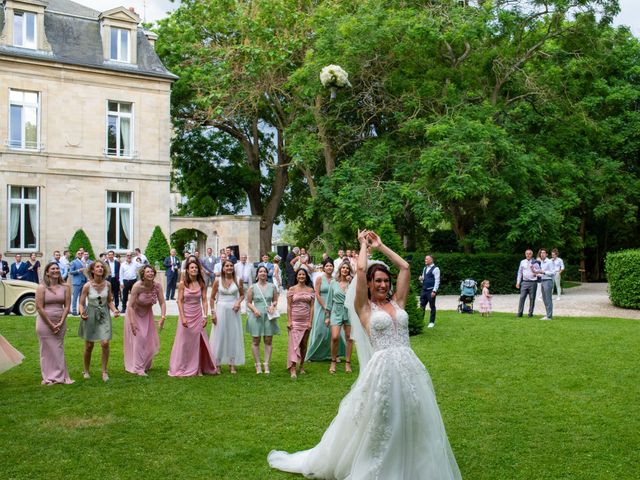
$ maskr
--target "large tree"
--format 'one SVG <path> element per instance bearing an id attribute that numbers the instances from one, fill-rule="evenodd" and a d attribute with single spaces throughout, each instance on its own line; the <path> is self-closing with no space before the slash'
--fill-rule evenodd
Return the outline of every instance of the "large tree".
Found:
<path id="1" fill-rule="evenodd" d="M 261 216 L 260 243 L 262 252 L 270 249 L 273 224 L 278 214 L 288 180 L 288 171 L 291 159 L 285 148 L 285 131 L 295 113 L 289 108 L 290 96 L 287 87 L 289 76 L 302 62 L 308 40 L 307 18 L 314 1 L 275 0 L 250 2 L 229 0 L 184 0 L 176 11 L 160 23 L 157 50 L 167 67 L 180 76 L 174 87 L 172 98 L 172 115 L 181 125 L 182 140 L 195 136 L 201 139 L 222 133 L 243 150 L 244 162 L 240 178 L 228 177 L 225 182 L 236 183 L 243 188 L 252 214 Z M 207 162 L 214 167 L 236 163 L 231 159 L 220 158 L 216 152 L 211 152 Z M 176 166 L 179 174 L 185 183 L 192 182 L 198 170 L 181 169 L 181 161 Z M 195 202 L 199 196 L 191 195 L 188 201 Z M 221 168 L 213 174 L 225 174 Z M 197 155 L 208 155 L 204 150 Z"/>

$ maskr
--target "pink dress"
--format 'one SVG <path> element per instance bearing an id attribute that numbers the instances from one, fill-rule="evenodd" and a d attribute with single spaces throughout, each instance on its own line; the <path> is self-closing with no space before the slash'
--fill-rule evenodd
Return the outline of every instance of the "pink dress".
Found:
<path id="1" fill-rule="evenodd" d="M 8 370 L 21 363 L 25 357 L 16 349 L 0 334 L 0 374 Z"/>
<path id="2" fill-rule="evenodd" d="M 289 331 L 288 336 L 288 349 L 287 368 L 289 369 L 294 363 L 298 364 L 302 361 L 301 352 L 301 343 L 306 331 L 310 329 L 311 320 L 310 315 L 311 306 L 315 300 L 315 292 L 293 292 L 289 291 L 286 298 L 291 305 L 291 319 L 292 327 Z"/>
<path id="3" fill-rule="evenodd" d="M 54 333 L 44 319 L 38 314 L 36 318 L 36 332 L 38 336 L 40 345 L 40 360 L 42 379 L 42 384 L 69 384 L 73 383 L 69 376 L 64 353 L 64 339 L 67 327 L 66 320 L 62 325 L 58 333 Z M 44 309 L 51 323 L 55 324 L 60 322 L 64 308 L 67 287 L 63 285 L 55 285 L 44 290 Z"/>
<path id="4" fill-rule="evenodd" d="M 481 314 L 482 313 L 491 313 L 492 308 L 491 299 L 489 292 L 489 290 L 487 287 L 483 287 L 482 294 L 479 300 L 479 305 Z"/>
<path id="5" fill-rule="evenodd" d="M 126 319 L 124 323 L 124 364 L 127 372 L 144 376 L 151 367 L 153 359 L 160 349 L 159 336 L 154 321 L 153 306 L 158 300 L 161 290 L 161 285 L 155 282 L 152 290 L 140 292 L 126 310 Z M 137 334 L 133 335 L 130 324 L 132 320 L 136 322 Z"/>
<path id="6" fill-rule="evenodd" d="M 184 299 L 183 310 L 187 326 L 183 327 L 181 317 L 177 323 L 177 329 L 170 359 L 170 368 L 168 372 L 168 376 L 194 376 L 204 374 L 216 374 L 216 369 L 209 346 L 208 337 L 203 325 L 203 314 L 201 302 L 201 288 L 197 283 L 195 289 L 184 288 Z"/>

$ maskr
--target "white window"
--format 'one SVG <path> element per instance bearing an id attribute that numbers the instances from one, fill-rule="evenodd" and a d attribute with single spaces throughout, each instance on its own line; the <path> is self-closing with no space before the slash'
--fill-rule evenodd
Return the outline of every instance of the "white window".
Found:
<path id="1" fill-rule="evenodd" d="M 107 191 L 106 228 L 107 236 L 106 241 L 107 249 L 120 250 L 130 250 L 132 243 L 132 192 L 127 192 Z"/>
<path id="2" fill-rule="evenodd" d="M 8 202 L 9 210 L 8 216 L 9 220 L 9 230 L 8 228 L 9 239 L 8 243 L 10 249 L 21 250 L 37 250 L 38 246 L 39 216 L 39 194 L 38 187 L 9 186 L 9 198 Z"/>
<path id="3" fill-rule="evenodd" d="M 111 27 L 110 44 L 110 59 L 115 61 L 124 62 L 130 62 L 130 40 L 129 42 L 130 31 L 125 29 Z"/>
<path id="4" fill-rule="evenodd" d="M 14 11 L 14 21 L 13 26 L 14 46 L 18 46 L 26 48 L 35 49 L 37 48 L 36 19 L 36 13 L 26 12 Z"/>
<path id="5" fill-rule="evenodd" d="M 108 101 L 107 132 L 107 155 L 114 156 L 122 156 L 127 157 L 132 156 L 132 146 L 133 134 L 132 130 L 133 118 L 133 104 L 113 101 Z"/>
<path id="6" fill-rule="evenodd" d="M 9 137 L 8 144 L 10 148 L 25 149 L 39 149 L 39 93 L 26 91 L 14 90 L 10 90 L 9 97 Z"/>

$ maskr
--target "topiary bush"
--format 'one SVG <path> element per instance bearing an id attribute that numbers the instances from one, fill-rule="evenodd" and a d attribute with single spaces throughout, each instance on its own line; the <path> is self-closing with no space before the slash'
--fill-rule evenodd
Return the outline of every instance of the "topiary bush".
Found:
<path id="1" fill-rule="evenodd" d="M 412 336 L 422 333 L 424 326 L 424 311 L 419 308 L 418 297 L 418 291 L 415 286 L 415 282 L 411 282 L 409 294 L 405 308 L 409 318 L 408 323 L 409 335 Z"/>
<path id="2" fill-rule="evenodd" d="M 609 298 L 614 305 L 623 308 L 640 309 L 640 249 L 633 249 L 616 252 L 611 252 L 607 254 L 605 261 L 605 268 L 606 274 L 609 284 Z"/>
<path id="3" fill-rule="evenodd" d="M 71 253 L 71 258 L 74 258 L 76 254 L 80 247 L 82 247 L 89 252 L 89 257 L 94 260 L 96 257 L 94 252 L 90 241 L 83 229 L 78 229 L 74 234 L 69 244 L 68 248 Z"/>
<path id="4" fill-rule="evenodd" d="M 467 278 L 473 278 L 479 285 L 485 278 L 491 282 L 491 294 L 510 294 L 518 292 L 515 288 L 517 270 L 520 262 L 524 257 L 518 254 L 481 253 L 477 254 L 452 253 L 430 253 L 433 257 L 436 265 L 441 269 L 441 281 L 438 294 L 460 294 L 460 282 Z M 412 279 L 419 285 L 417 279 L 421 274 L 424 267 L 424 258 L 426 253 L 415 252 L 411 264 Z"/>
<path id="5" fill-rule="evenodd" d="M 144 253 L 148 260 L 150 265 L 157 266 L 162 270 L 164 270 L 163 262 L 165 258 L 169 256 L 170 252 L 170 247 L 166 237 L 159 226 L 155 226 Z"/>

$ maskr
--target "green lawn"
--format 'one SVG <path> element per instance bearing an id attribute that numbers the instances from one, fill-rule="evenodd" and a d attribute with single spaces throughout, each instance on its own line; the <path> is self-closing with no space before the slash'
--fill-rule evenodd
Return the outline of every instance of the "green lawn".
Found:
<path id="1" fill-rule="evenodd" d="M 131 478 L 290 479 L 296 477 L 269 469 L 265 457 L 272 448 L 297 450 L 311 447 L 318 441 L 356 377 L 342 372 L 330 377 L 327 363 L 308 364 L 308 374 L 292 381 L 285 370 L 286 336 L 280 335 L 275 342 L 271 376 L 254 374 L 247 342 L 247 362 L 238 375 L 176 379 L 166 375 L 176 318 L 171 318 L 161 336 L 161 352 L 148 379 L 124 374 L 122 352 L 122 320 L 116 320 L 110 372 L 111 381 L 104 385 L 99 376 L 99 347 L 94 350 L 93 375 L 89 381 L 81 378 L 82 341 L 75 335 L 78 319 L 71 319 L 66 345 L 67 357 L 74 386 L 41 386 L 34 318 L 0 317 L 0 332 L 27 357 L 23 364 L 0 376 L 0 477 L 27 479 L 48 478 Z M 449 437 L 464 479 L 536 480 L 541 479 L 638 479 L 640 470 L 640 322 L 620 319 L 588 318 L 555 318 L 551 323 L 499 313 L 487 318 L 440 311 L 437 327 L 412 339 L 412 345 L 431 373 Z"/>

